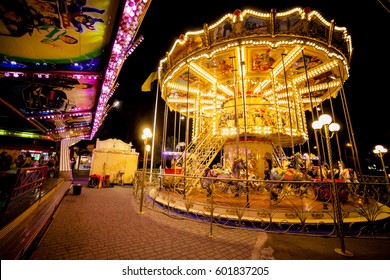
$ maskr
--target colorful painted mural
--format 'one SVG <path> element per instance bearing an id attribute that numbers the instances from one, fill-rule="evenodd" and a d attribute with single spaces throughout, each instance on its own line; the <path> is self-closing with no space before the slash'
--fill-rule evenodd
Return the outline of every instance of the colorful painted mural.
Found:
<path id="1" fill-rule="evenodd" d="M 25 69 L 26 68 L 56 70 L 69 70 L 94 71 L 99 70 L 102 49 L 108 44 L 110 38 L 106 35 L 106 29 L 113 29 L 107 23 L 111 6 L 118 5 L 118 1 L 76 0 L 71 1 L 63 0 L 0 0 L 0 32 L 2 44 L 0 46 L 0 56 L 3 61 L 0 67 Z M 18 60 L 18 64 L 12 64 L 14 60 Z"/>

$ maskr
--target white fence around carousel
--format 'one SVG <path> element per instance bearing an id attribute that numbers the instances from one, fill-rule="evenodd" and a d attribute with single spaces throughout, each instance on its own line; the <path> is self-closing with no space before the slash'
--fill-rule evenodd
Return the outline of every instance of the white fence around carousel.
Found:
<path id="1" fill-rule="evenodd" d="M 338 191 L 336 200 L 339 198 L 342 221 L 337 221 L 337 206 L 331 192 L 332 182 L 257 180 L 215 180 L 215 178 L 194 178 L 182 175 L 153 173 L 137 171 L 134 180 L 134 197 L 140 205 L 140 209 L 145 208 L 163 212 L 169 215 L 178 215 L 210 224 L 210 234 L 212 235 L 213 226 L 239 227 L 271 232 L 298 234 L 308 234 L 333 237 L 341 236 L 337 228 L 339 223 L 343 229 L 341 238 L 346 237 L 373 238 L 390 238 L 390 198 L 389 193 L 390 185 L 384 182 L 384 178 L 372 176 L 366 176 L 359 178 L 359 183 L 355 183 L 335 181 L 335 187 Z M 202 184 L 203 180 L 210 180 L 208 187 Z"/>

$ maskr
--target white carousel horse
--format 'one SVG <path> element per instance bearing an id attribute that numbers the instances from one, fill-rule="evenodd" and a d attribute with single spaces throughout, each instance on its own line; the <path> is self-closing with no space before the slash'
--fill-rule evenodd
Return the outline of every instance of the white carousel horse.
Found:
<path id="1" fill-rule="evenodd" d="M 357 176 L 356 172 L 351 168 L 346 168 L 343 162 L 339 161 L 337 164 L 339 168 L 336 173 L 334 168 L 335 179 L 339 179 L 336 183 L 338 194 L 340 201 L 345 202 L 347 201 L 350 194 L 351 193 L 349 185 L 344 183 L 358 183 Z M 317 198 L 318 200 L 327 201 L 331 200 L 331 189 L 329 184 L 324 183 L 316 188 Z"/>
<path id="2" fill-rule="evenodd" d="M 345 166 L 343 162 L 339 161 L 338 163 L 340 175 L 340 179 L 344 179 L 347 182 L 355 183 L 359 183 L 358 179 L 357 178 L 357 173 L 351 168 L 345 168 Z"/>

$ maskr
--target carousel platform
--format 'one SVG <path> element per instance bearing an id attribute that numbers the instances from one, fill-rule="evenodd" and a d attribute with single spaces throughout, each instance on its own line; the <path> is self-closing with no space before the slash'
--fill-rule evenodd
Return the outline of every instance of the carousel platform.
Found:
<path id="1" fill-rule="evenodd" d="M 239 195 L 235 192 L 228 190 L 215 190 L 211 196 L 207 196 L 207 191 L 203 189 L 192 190 L 188 195 L 169 189 L 155 188 L 149 191 L 149 198 L 161 207 L 180 214 L 189 215 L 197 219 L 208 220 L 212 217 L 214 222 L 226 224 L 249 226 L 255 228 L 269 227 L 270 224 L 277 224 L 282 228 L 299 228 L 303 225 L 308 228 L 325 231 L 334 230 L 335 218 L 332 200 L 321 199 L 313 190 L 292 190 L 288 193 L 282 193 L 276 198 L 274 193 L 262 188 L 255 190 L 251 190 L 247 193 L 243 192 Z M 360 228 L 370 220 L 370 215 L 374 215 L 375 223 L 385 223 L 390 220 L 390 208 L 384 204 L 373 200 L 364 201 L 360 198 L 355 200 L 351 195 L 341 201 L 341 206 L 343 218 L 343 224 L 351 230 Z"/>

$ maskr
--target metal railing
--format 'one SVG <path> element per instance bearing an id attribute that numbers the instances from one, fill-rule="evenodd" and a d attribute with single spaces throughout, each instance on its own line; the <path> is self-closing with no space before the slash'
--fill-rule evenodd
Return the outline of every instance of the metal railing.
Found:
<path id="1" fill-rule="evenodd" d="M 183 184 L 188 180 L 183 175 L 154 173 L 147 176 L 148 180 L 142 185 L 142 172 L 137 172 L 134 181 L 134 198 L 146 208 L 164 212 L 169 215 L 180 215 L 184 217 L 210 223 L 210 236 L 213 231 L 213 226 L 241 227 L 260 231 L 299 234 L 308 234 L 343 238 L 347 237 L 362 238 L 390 238 L 390 204 L 389 185 L 385 183 L 379 178 L 367 178 L 358 183 L 346 182 L 337 179 L 334 183 L 337 193 L 336 199 L 339 199 L 343 231 L 343 236 L 338 236 L 336 213 L 335 200 L 332 194 L 332 181 L 298 181 L 254 180 L 220 179 L 205 177 L 200 178 L 199 184 L 188 193 L 183 194 Z M 139 201 L 142 193 L 143 201 Z"/>
<path id="2" fill-rule="evenodd" d="M 28 204 L 31 204 L 31 196 L 34 196 L 34 201 L 37 201 L 41 199 L 42 194 L 41 190 L 47 177 L 48 169 L 47 165 L 41 167 L 19 168 L 14 172 L 9 173 L 5 173 L 0 179 L 1 195 L 1 202 L 0 209 L 2 218 L 8 214 L 8 212 L 17 208 L 24 208 L 19 206 L 22 205 L 27 201 Z"/>

